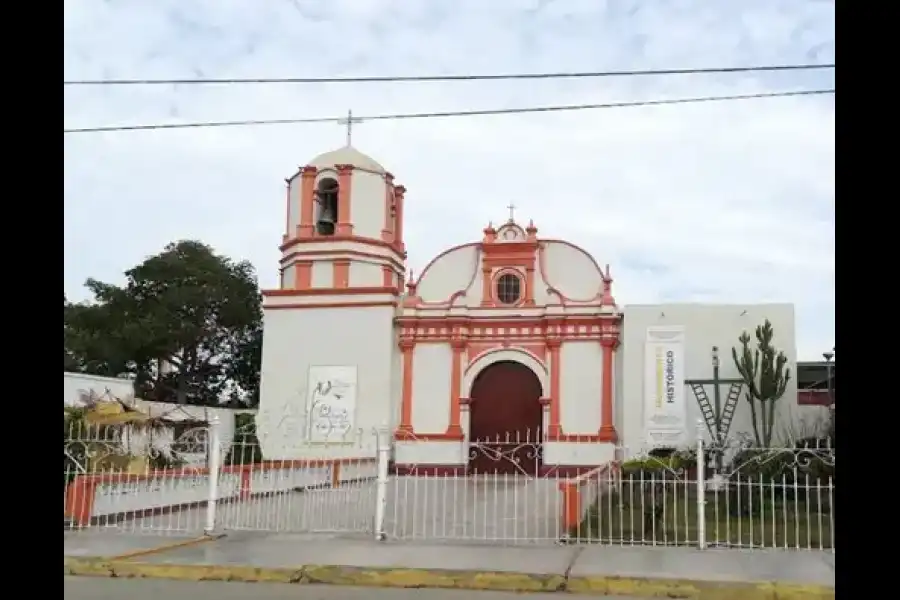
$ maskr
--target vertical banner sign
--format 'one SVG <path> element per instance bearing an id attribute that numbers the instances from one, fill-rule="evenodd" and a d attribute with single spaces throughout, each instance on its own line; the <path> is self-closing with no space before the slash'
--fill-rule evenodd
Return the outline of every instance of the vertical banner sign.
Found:
<path id="1" fill-rule="evenodd" d="M 644 418 L 645 442 L 652 447 L 673 447 L 687 443 L 687 412 L 685 388 L 684 359 L 685 336 L 683 327 L 648 327 L 644 353 Z"/>

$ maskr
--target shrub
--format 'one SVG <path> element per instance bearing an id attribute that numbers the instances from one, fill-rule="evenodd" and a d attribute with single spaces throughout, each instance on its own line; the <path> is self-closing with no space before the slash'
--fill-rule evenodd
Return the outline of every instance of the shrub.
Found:
<path id="1" fill-rule="evenodd" d="M 256 433 L 256 428 L 254 415 L 248 414 L 240 414 L 235 417 L 235 431 L 231 446 L 225 458 L 224 465 L 237 465 L 252 464 L 262 462 L 263 456 Z"/>

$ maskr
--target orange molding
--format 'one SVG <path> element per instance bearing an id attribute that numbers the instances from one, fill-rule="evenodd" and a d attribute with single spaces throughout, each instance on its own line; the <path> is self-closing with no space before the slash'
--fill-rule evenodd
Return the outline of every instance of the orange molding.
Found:
<path id="1" fill-rule="evenodd" d="M 337 233 L 338 234 L 328 236 L 296 237 L 283 242 L 278 249 L 283 253 L 297 246 L 304 246 L 320 244 L 331 244 L 335 242 L 350 242 L 382 247 L 390 249 L 400 256 L 405 258 L 405 248 L 401 242 L 387 243 L 382 240 L 354 235 Z"/>
<path id="2" fill-rule="evenodd" d="M 262 290 L 263 297 L 293 297 L 322 296 L 371 295 L 384 294 L 399 295 L 399 288 L 391 286 L 375 286 L 371 287 L 333 288 L 314 288 L 299 290 L 295 289 L 277 290 Z"/>
<path id="3" fill-rule="evenodd" d="M 336 231 L 337 235 L 352 235 L 353 228 L 351 211 L 352 209 L 352 173 L 354 169 L 353 165 L 341 164 L 342 165 L 334 165 L 338 173 L 338 220 Z"/>
<path id="4" fill-rule="evenodd" d="M 301 169 L 300 214 L 299 224 L 296 229 L 295 235 L 298 237 L 309 237 L 313 235 L 315 231 L 315 208 L 314 210 L 315 181 L 318 169 L 314 166 L 306 166 Z"/>
<path id="5" fill-rule="evenodd" d="M 365 302 L 341 302 L 329 303 L 325 302 L 311 303 L 295 303 L 271 305 L 263 305 L 264 310 L 289 310 L 312 309 L 337 308 L 359 308 L 382 307 L 392 307 L 396 308 L 399 304 L 395 301 L 369 301 Z"/>
<path id="6" fill-rule="evenodd" d="M 417 433 L 410 428 L 406 429 L 400 427 L 395 432 L 394 436 L 397 441 L 421 442 L 448 441 L 458 442 L 464 440 L 464 435 L 461 428 L 456 429 L 450 428 L 445 432 L 441 433 Z"/>

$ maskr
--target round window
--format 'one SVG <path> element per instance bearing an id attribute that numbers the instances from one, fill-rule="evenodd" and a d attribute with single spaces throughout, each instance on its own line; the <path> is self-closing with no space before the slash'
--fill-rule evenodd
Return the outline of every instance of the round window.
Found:
<path id="1" fill-rule="evenodd" d="M 500 276 L 497 281 L 497 298 L 501 303 L 511 305 L 517 303 L 521 296 L 521 280 L 517 275 L 510 273 L 505 273 Z"/>

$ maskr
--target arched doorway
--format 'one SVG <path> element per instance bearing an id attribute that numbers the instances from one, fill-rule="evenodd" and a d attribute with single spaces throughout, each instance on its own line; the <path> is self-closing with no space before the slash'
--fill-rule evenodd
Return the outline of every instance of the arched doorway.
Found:
<path id="1" fill-rule="evenodd" d="M 542 390 L 540 380 L 530 368 L 518 362 L 503 361 L 491 364 L 478 374 L 472 385 L 470 412 L 470 453 L 468 465 L 470 472 L 484 473 L 536 475 L 539 468 L 541 459 L 542 408 L 540 401 Z"/>

